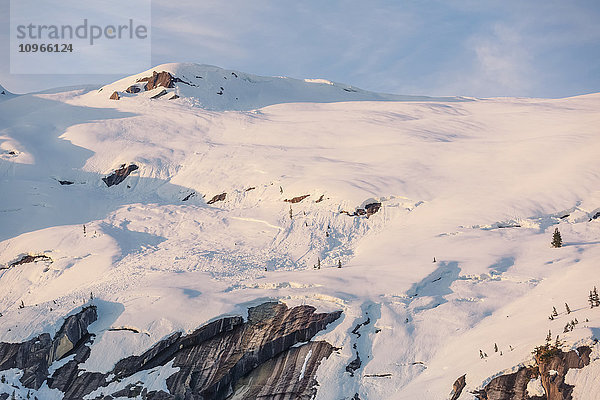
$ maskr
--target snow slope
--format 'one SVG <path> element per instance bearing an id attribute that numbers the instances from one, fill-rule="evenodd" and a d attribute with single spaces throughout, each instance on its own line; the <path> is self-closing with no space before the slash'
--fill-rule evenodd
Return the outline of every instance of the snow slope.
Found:
<path id="1" fill-rule="evenodd" d="M 2 86 L 0 84 L 0 101 L 8 100 L 9 99 L 15 97 L 15 94 L 12 93 L 7 90 Z"/>
<path id="2" fill-rule="evenodd" d="M 175 94 L 182 99 L 177 101 L 211 110 L 251 110 L 275 104 L 297 102 L 312 102 L 323 103 L 347 101 L 433 101 L 437 100 L 452 101 L 462 101 L 462 98 L 432 98 L 424 96 L 403 96 L 370 92 L 351 86 L 322 79 L 309 79 L 301 80 L 284 77 L 267 77 L 254 75 L 232 70 L 223 69 L 215 66 L 186 63 L 172 63 L 160 65 L 136 75 L 128 77 L 103 87 L 91 97 L 95 97 L 97 101 L 107 100 L 114 92 L 118 92 L 122 99 L 141 98 L 148 99 L 159 94 L 162 100 L 169 99 Z M 161 87 L 145 92 L 144 87 L 145 83 L 139 80 L 152 76 L 153 72 L 167 72 L 181 81 L 173 83 L 173 88 L 166 88 L 167 95 L 160 95 L 165 88 Z M 126 93 L 125 91 L 132 86 L 141 89 L 141 93 Z"/>
<path id="3" fill-rule="evenodd" d="M 140 352 L 176 330 L 189 331 L 223 314 L 244 313 L 247 307 L 271 299 L 315 305 L 322 310 L 343 310 L 342 320 L 319 337 L 342 349 L 324 362 L 318 372 L 318 399 L 350 398 L 357 392 L 362 399 L 448 399 L 455 378 L 467 373 L 464 399 L 498 373 L 531 361 L 532 348 L 542 343 L 549 329 L 571 347 L 600 338 L 600 308 L 588 309 L 587 295 L 594 285 L 599 286 L 600 218 L 592 219 L 600 209 L 600 94 L 563 99 L 484 99 L 473 101 L 358 101 L 333 103 L 339 84 L 291 81 L 309 94 L 296 101 L 314 101 L 255 108 L 301 91 L 279 92 L 288 79 L 274 81 L 270 95 L 255 94 L 235 111 L 230 100 L 210 103 L 193 91 L 174 101 L 154 101 L 137 95 L 109 101 L 106 94 L 148 75 L 143 73 L 92 92 L 77 90 L 51 94 L 25 95 L 0 103 L 0 268 L 28 253 L 48 255 L 54 262 L 41 261 L 0 270 L 0 341 L 18 341 L 58 329 L 64 316 L 91 300 L 98 306 L 99 320 L 89 327 L 96 337 L 86 369 L 107 372 L 119 358 Z M 101 179 L 128 162 L 140 166 L 118 186 L 107 187 Z M 381 210 L 369 218 L 344 214 L 374 202 L 382 202 Z M 202 68 L 222 76 L 217 68 L 173 64 L 171 72 L 189 78 L 187 68 Z M 344 368 L 355 356 L 354 344 L 364 363 L 352 378 Z M 549 246 L 554 228 L 560 228 L 565 245 L 557 250 Z M 568 377 L 591 386 L 595 376 L 583 372 Z M 563 335 L 563 326 L 574 317 L 580 321 L 575 330 Z M 596 344 L 590 371 L 598 371 L 598 348 Z M 131 327 L 143 333 L 107 330 L 112 327 Z M 224 201 L 206 204 L 220 193 L 227 193 Z M 548 319 L 554 305 L 560 314 L 553 322 Z M 578 399 L 593 399 L 584 391 L 575 391 Z M 284 201 L 309 194 L 299 203 Z M 564 302 L 574 311 L 566 316 Z M 489 357 L 479 358 L 480 348 Z"/>

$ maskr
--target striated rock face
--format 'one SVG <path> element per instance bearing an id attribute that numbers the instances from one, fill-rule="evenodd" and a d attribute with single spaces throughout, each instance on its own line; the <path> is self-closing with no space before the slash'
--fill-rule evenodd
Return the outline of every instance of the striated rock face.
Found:
<path id="1" fill-rule="evenodd" d="M 227 400 L 258 399 L 278 399 L 285 400 L 289 399 L 308 400 L 312 399 L 316 396 L 318 383 L 314 377 L 317 369 L 323 359 L 328 358 L 335 349 L 329 343 L 322 341 L 308 343 L 300 347 L 294 347 L 259 366 L 249 374 L 237 382 L 234 389 L 234 394 Z"/>
<path id="2" fill-rule="evenodd" d="M 530 380 L 536 378 L 538 375 L 537 368 L 533 367 L 521 368 L 517 372 L 499 376 L 491 380 L 489 384 L 484 387 L 481 391 L 475 393 L 478 399 L 483 400 L 526 400 L 535 399 L 527 395 L 527 386 Z"/>
<path id="3" fill-rule="evenodd" d="M 0 343 L 0 371 L 16 368 L 24 371 L 21 381 L 25 387 L 37 389 L 42 385 L 48 374 L 48 368 L 53 362 L 62 358 L 89 337 L 87 327 L 98 318 L 94 305 L 83 309 L 78 313 L 67 318 L 53 340 L 47 332 L 23 343 Z"/>
<path id="4" fill-rule="evenodd" d="M 463 390 L 466 385 L 466 375 L 464 375 L 460 377 L 454 382 L 450 400 L 458 400 L 458 399 L 461 395 Z"/>
<path id="5" fill-rule="evenodd" d="M 48 387 L 62 391 L 66 400 L 82 399 L 96 390 L 102 395 L 91 394 L 90 398 L 106 400 L 131 395 L 151 400 L 173 400 L 177 399 L 196 400 L 224 399 L 233 394 L 237 399 L 308 399 L 314 397 L 317 383 L 314 376 L 321 360 L 329 356 L 334 349 L 327 342 L 310 342 L 300 347 L 291 347 L 299 343 L 308 342 L 315 334 L 340 317 L 341 311 L 330 313 L 315 313 L 315 307 L 300 306 L 289 309 L 286 305 L 270 302 L 249 309 L 247 322 L 241 316 L 225 317 L 205 325 L 188 335 L 176 333 L 158 343 L 141 355 L 128 357 L 119 361 L 111 372 L 106 374 L 89 372 L 80 369 L 79 365 L 89 358 L 87 325 L 96 319 L 95 308 L 89 308 L 67 319 L 52 342 L 47 334 L 21 344 L 0 344 L 0 369 L 19 368 L 25 371 L 22 382 L 33 389 L 38 389 L 47 378 Z M 148 391 L 142 382 L 124 384 L 116 389 L 108 389 L 109 384 L 115 385 L 136 373 L 167 365 L 171 364 L 175 372 L 166 379 L 167 393 L 163 391 Z M 74 356 L 48 378 L 48 367 L 53 361 L 67 355 Z"/>
<path id="6" fill-rule="evenodd" d="M 571 400 L 574 387 L 564 382 L 568 370 L 572 368 L 581 369 L 590 363 L 591 348 L 583 346 L 565 353 L 557 349 L 552 352 L 541 352 L 535 356 L 537 365 L 520 369 L 514 373 L 499 376 L 495 378 L 475 395 L 482 400 Z M 528 396 L 526 388 L 529 381 L 541 376 L 541 381 L 545 392 L 545 396 Z"/>
<path id="7" fill-rule="evenodd" d="M 111 100 L 119 100 L 120 98 L 119 93 L 115 91 L 110 97 Z"/>
<path id="8" fill-rule="evenodd" d="M 137 165 L 131 164 L 127 167 L 126 164 L 122 164 L 120 168 L 116 170 L 110 175 L 106 177 L 102 178 L 108 188 L 114 185 L 117 185 L 123 181 L 129 174 L 139 168 Z"/>

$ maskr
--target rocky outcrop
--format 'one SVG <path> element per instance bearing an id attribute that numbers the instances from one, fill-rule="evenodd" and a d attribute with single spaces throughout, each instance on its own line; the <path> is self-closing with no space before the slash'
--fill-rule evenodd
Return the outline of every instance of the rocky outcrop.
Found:
<path id="1" fill-rule="evenodd" d="M 529 367 L 523 367 L 516 372 L 499 376 L 493 379 L 481 390 L 474 394 L 481 400 L 571 400 L 574 387 L 564 382 L 568 370 L 572 368 L 580 369 L 589 364 L 591 348 L 583 346 L 565 353 L 554 346 L 546 345 L 537 348 L 535 357 L 536 365 Z M 529 380 L 540 377 L 545 394 L 544 396 L 529 396 L 526 391 Z"/>
<path id="2" fill-rule="evenodd" d="M 0 369 L 19 368 L 25 371 L 22 381 L 26 386 L 37 390 L 46 378 L 49 387 L 63 391 L 65 400 L 79 400 L 97 390 L 104 394 L 92 398 L 104 400 L 133 395 L 152 400 L 173 400 L 177 399 L 196 400 L 224 399 L 233 394 L 242 399 L 256 398 L 273 399 L 308 399 L 313 397 L 316 390 L 315 373 L 322 359 L 328 357 L 334 349 L 327 342 L 309 342 L 316 333 L 340 317 L 341 311 L 330 313 L 315 313 L 315 308 L 308 306 L 289 308 L 283 304 L 270 302 L 249 309 L 247 322 L 240 316 L 225 317 L 206 324 L 187 336 L 178 332 L 159 342 L 141 355 L 128 357 L 118 362 L 112 371 L 106 374 L 83 371 L 78 366 L 89 358 L 87 324 L 96 319 L 95 308 L 90 307 L 67 319 L 53 340 L 46 334 L 23 344 L 0 344 Z M 120 382 L 136 373 L 171 364 L 176 371 L 165 380 L 168 391 L 149 391 L 142 382 L 124 384 L 116 389 L 108 390 L 108 385 Z M 48 378 L 48 367 L 52 362 L 68 355 L 74 356 Z M 304 341 L 308 343 L 300 347 L 292 347 Z"/>
<path id="3" fill-rule="evenodd" d="M 0 343 L 0 371 L 17 368 L 23 371 L 21 382 L 26 388 L 38 389 L 46 379 L 48 374 L 48 368 L 53 362 L 62 358 L 89 338 L 87 327 L 97 319 L 97 314 L 94 306 L 84 308 L 78 313 L 67 318 L 53 340 L 47 332 L 28 341 L 21 343 Z"/>
<path id="4" fill-rule="evenodd" d="M 367 217 L 368 218 L 379 211 L 382 205 L 380 202 L 374 202 L 376 203 L 372 203 L 365 205 L 365 209 Z"/>
<path id="5" fill-rule="evenodd" d="M 153 74 L 151 77 L 147 77 L 139 79 L 138 82 L 147 82 L 145 86 L 145 90 L 151 90 L 158 87 L 170 88 L 174 88 L 174 81 L 173 77 L 169 72 L 163 71 L 159 73 L 153 70 Z"/>
<path id="6" fill-rule="evenodd" d="M 117 91 L 115 91 L 110 97 L 111 100 L 119 100 L 120 98 L 120 97 Z"/>
<path id="7" fill-rule="evenodd" d="M 463 375 L 460 377 L 454 382 L 452 391 L 450 394 L 451 397 L 450 400 L 458 400 L 461 395 L 463 390 L 466 385 L 466 375 Z"/>
<path id="8" fill-rule="evenodd" d="M 322 360 L 328 358 L 335 349 L 329 343 L 322 341 L 308 343 L 300 347 L 293 347 L 263 364 L 238 381 L 234 389 L 234 394 L 227 400 L 258 399 L 278 399 L 282 400 L 295 399 L 312 399 L 316 397 L 318 383 L 314 377 Z"/>
<path id="9" fill-rule="evenodd" d="M 126 164 L 122 164 L 120 168 L 116 170 L 110 175 L 106 177 L 102 178 L 108 188 L 112 186 L 117 185 L 125 180 L 129 174 L 139 168 L 137 165 L 133 164 L 126 166 Z"/>
<path id="10" fill-rule="evenodd" d="M 346 214 L 350 216 L 366 216 L 366 218 L 368 218 L 372 215 L 376 213 L 381 209 L 382 205 L 383 204 L 379 202 L 376 202 L 367 204 L 362 208 L 357 208 L 354 212 L 350 212 L 343 210 L 339 212 L 345 214 Z"/>
<path id="11" fill-rule="evenodd" d="M 310 196 L 308 193 L 307 195 L 303 195 L 291 198 L 292 199 L 285 199 L 284 202 L 297 203 L 301 202 L 301 201 Z"/>
<path id="12" fill-rule="evenodd" d="M 530 380 L 536 378 L 538 374 L 536 367 L 530 367 L 528 368 L 521 368 L 516 372 L 499 376 L 493 379 L 481 390 L 475 393 L 478 399 L 483 400 L 526 400 L 533 399 L 527 395 L 527 386 Z"/>
<path id="13" fill-rule="evenodd" d="M 147 91 L 154 89 L 158 87 L 171 88 L 175 87 L 174 83 L 181 83 L 192 86 L 196 86 L 177 77 L 175 77 L 168 72 L 164 71 L 160 72 L 153 71 L 153 75 L 150 77 L 141 78 L 136 82 L 146 82 L 145 89 Z"/>
<path id="14" fill-rule="evenodd" d="M 541 354 L 536 355 L 536 360 L 541 378 L 542 385 L 544 388 L 548 400 L 555 400 L 572 399 L 572 392 L 574 387 L 565 383 L 565 376 L 570 368 L 581 369 L 590 363 L 590 358 L 591 348 L 584 346 L 568 352 L 558 352 L 548 357 Z"/>
<path id="15" fill-rule="evenodd" d="M 133 94 L 137 93 L 141 91 L 140 87 L 137 85 L 130 85 L 125 91 L 128 93 Z"/>
<path id="16" fill-rule="evenodd" d="M 40 261 L 47 261 L 51 263 L 53 261 L 52 258 L 43 254 L 31 255 L 33 254 L 28 254 L 22 256 L 16 260 L 10 263 L 9 263 L 7 268 L 11 268 L 17 266 L 29 263 Z M 0 269 L 4 269 L 1 266 Z"/>
<path id="17" fill-rule="evenodd" d="M 161 97 L 167 94 L 167 91 L 164 89 L 163 89 L 156 94 L 150 97 L 150 99 L 156 99 Z"/>
<path id="18" fill-rule="evenodd" d="M 215 195 L 212 199 L 207 202 L 208 205 L 213 204 L 216 202 L 220 201 L 224 201 L 226 198 L 226 193 L 220 193 L 222 194 Z"/>

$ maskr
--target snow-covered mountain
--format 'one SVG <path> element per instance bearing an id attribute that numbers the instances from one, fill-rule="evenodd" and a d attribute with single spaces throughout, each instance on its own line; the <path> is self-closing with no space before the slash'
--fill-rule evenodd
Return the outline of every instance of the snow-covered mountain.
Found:
<path id="1" fill-rule="evenodd" d="M 160 65 L 136 75 L 123 79 L 99 89 L 98 96 L 107 99 L 140 98 L 147 99 L 185 99 L 188 104 L 193 104 L 209 110 L 251 110 L 275 104 L 298 102 L 311 102 L 322 103 L 352 101 L 459 101 L 464 99 L 456 98 L 432 98 L 424 96 L 403 96 L 370 92 L 351 86 L 322 79 L 307 79 L 301 80 L 284 77 L 267 77 L 254 75 L 232 70 L 223 69 L 215 66 L 186 63 L 172 63 Z"/>
<path id="2" fill-rule="evenodd" d="M 278 78 L 263 78 L 206 66 L 169 63 L 96 90 L 74 90 L 16 96 L 0 104 L 0 343 L 0 392 L 43 399 L 114 397 L 174 398 L 204 381 L 204 394 L 218 386 L 238 399 L 253 398 L 260 391 L 288 390 L 283 398 L 314 395 L 316 399 L 476 399 L 478 390 L 489 390 L 488 398 L 501 399 L 491 386 L 524 384 L 530 396 L 544 393 L 553 375 L 574 386 L 573 399 L 600 399 L 600 307 L 589 308 L 588 296 L 599 285 L 600 231 L 600 94 L 561 99 L 411 99 L 365 92 L 343 85 Z M 533 364 L 532 349 L 544 343 L 549 331 L 562 342 L 565 363 L 540 365 L 541 377 L 524 367 Z M 36 348 L 39 368 L 19 368 L 18 354 L 27 354 Z M 555 227 L 561 232 L 563 247 L 550 247 Z M 492 380 L 511 372 L 520 372 L 519 379 Z"/>

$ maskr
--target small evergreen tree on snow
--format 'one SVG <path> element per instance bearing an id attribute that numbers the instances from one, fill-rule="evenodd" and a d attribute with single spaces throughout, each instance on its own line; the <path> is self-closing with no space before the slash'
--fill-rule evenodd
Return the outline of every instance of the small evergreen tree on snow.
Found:
<path id="1" fill-rule="evenodd" d="M 565 303 L 566 311 L 568 315 L 569 313 L 570 315 L 571 311 L 567 303 Z"/>
<path id="2" fill-rule="evenodd" d="M 341 260 L 338 260 L 338 268 L 342 268 Z"/>
<path id="3" fill-rule="evenodd" d="M 558 316 L 558 313 L 555 307 L 553 307 L 553 309 L 552 316 L 554 317 Z"/>
<path id="4" fill-rule="evenodd" d="M 552 341 L 552 337 L 551 330 L 550 331 L 549 329 L 548 334 L 546 338 L 546 343 L 550 343 Z"/>
<path id="5" fill-rule="evenodd" d="M 494 351 L 497 352 L 499 351 L 497 344 L 495 342 L 494 347 Z"/>
<path id="6" fill-rule="evenodd" d="M 592 299 L 595 305 L 595 307 L 599 307 L 600 305 L 600 297 L 596 288 L 595 286 L 592 293 Z"/>
<path id="7" fill-rule="evenodd" d="M 562 247 L 562 238 L 558 228 L 555 228 L 551 245 L 555 248 L 559 248 Z"/>

